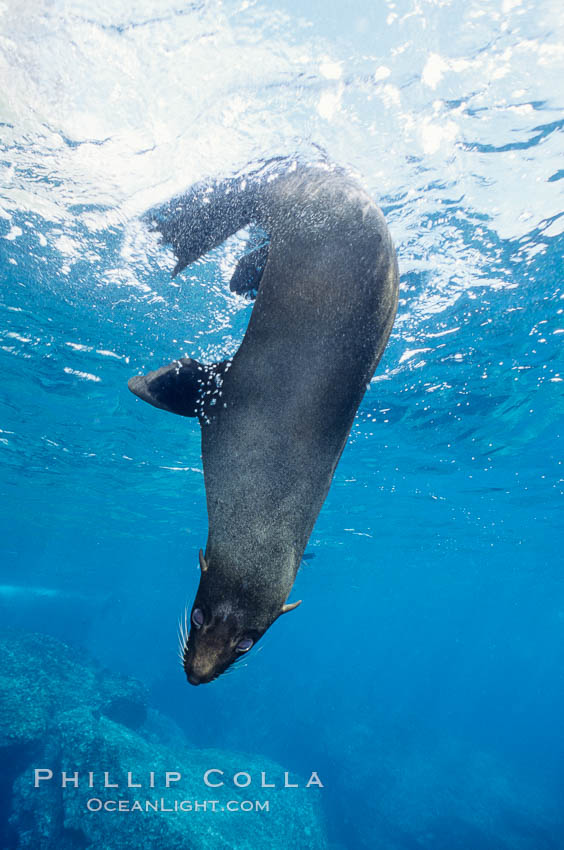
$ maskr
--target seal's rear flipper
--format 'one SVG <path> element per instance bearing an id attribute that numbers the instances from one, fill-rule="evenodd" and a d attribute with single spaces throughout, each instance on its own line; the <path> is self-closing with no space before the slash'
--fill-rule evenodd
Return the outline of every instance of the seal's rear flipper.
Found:
<path id="1" fill-rule="evenodd" d="M 145 213 L 143 219 L 153 231 L 160 232 L 163 242 L 171 245 L 178 260 L 172 273 L 173 277 L 198 258 L 219 245 L 230 236 L 250 223 L 256 216 L 256 194 L 254 184 L 245 178 L 228 178 L 228 179 L 197 184 L 185 194 Z"/>
<path id="2" fill-rule="evenodd" d="M 202 364 L 190 358 L 183 358 L 148 374 L 135 376 L 128 381 L 128 388 L 140 398 L 158 408 L 183 416 L 202 416 L 219 392 L 223 374 L 230 361 L 207 365 Z"/>
<path id="3" fill-rule="evenodd" d="M 252 298 L 258 291 L 262 277 L 268 258 L 268 245 L 267 243 L 244 255 L 238 262 L 230 282 L 230 290 L 238 294 L 250 294 Z"/>

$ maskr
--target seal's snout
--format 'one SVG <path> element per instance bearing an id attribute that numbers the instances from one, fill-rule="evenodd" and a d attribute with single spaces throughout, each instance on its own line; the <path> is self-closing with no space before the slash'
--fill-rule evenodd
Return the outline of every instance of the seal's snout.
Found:
<path id="1" fill-rule="evenodd" d="M 197 685 L 206 684 L 212 681 L 223 672 L 223 666 L 214 665 L 203 663 L 202 659 L 192 657 L 185 662 L 184 669 L 188 682 L 192 685 Z"/>
<path id="2" fill-rule="evenodd" d="M 187 680 L 190 684 L 195 686 L 209 683 L 215 679 L 221 674 L 222 670 L 217 671 L 199 671 L 193 668 L 189 669 L 184 668 Z"/>

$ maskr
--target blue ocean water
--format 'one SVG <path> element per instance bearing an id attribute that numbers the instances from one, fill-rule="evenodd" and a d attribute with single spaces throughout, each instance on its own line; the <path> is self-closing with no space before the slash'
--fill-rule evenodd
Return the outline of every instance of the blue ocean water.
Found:
<path id="1" fill-rule="evenodd" d="M 546 0 L 400 0 L 386 3 L 248 2 L 52 2 L 0 4 L 0 401 L 1 595 L 7 625 L 51 634 L 86 650 L 105 666 L 145 681 L 153 704 L 183 729 L 195 747 L 262 755 L 303 776 L 320 771 L 328 848 L 438 849 L 563 848 L 564 585 L 562 568 L 563 416 L 562 333 L 564 29 L 559 4 Z M 235 673 L 197 690 L 187 685 L 176 655 L 176 622 L 198 587 L 197 552 L 206 543 L 207 525 L 198 425 L 144 406 L 127 391 L 127 378 L 185 355 L 212 362 L 236 351 L 253 305 L 227 289 L 245 234 L 240 234 L 172 280 L 173 256 L 139 222 L 140 213 L 202 178 L 239 173 L 264 156 L 327 157 L 354 171 L 384 210 L 397 248 L 401 275 L 400 307 L 389 345 L 363 402 L 291 597 L 305 600 L 299 610 L 278 622 Z"/>

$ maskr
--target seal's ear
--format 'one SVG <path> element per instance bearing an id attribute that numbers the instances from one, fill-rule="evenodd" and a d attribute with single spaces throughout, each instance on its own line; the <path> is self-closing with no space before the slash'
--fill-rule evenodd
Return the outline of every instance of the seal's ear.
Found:
<path id="1" fill-rule="evenodd" d="M 200 549 L 199 552 L 199 560 L 200 568 L 202 573 L 206 572 L 208 568 L 208 565 L 205 559 L 202 549 Z"/>
<path id="2" fill-rule="evenodd" d="M 282 607 L 279 616 L 287 613 L 295 609 L 301 604 L 302 600 L 296 601 L 298 602 L 282 605 Z"/>
<path id="3" fill-rule="evenodd" d="M 190 358 L 182 358 L 169 365 L 143 375 L 135 376 L 128 381 L 128 387 L 138 397 L 156 407 L 180 415 L 189 417 L 202 415 L 207 401 L 212 399 L 219 386 L 226 362 L 216 364 L 204 365 Z M 219 377 L 219 382 L 214 379 Z"/>

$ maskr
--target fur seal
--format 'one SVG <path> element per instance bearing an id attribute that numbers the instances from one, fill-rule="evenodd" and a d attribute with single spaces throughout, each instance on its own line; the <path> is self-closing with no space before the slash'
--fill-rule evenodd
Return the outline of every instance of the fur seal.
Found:
<path id="1" fill-rule="evenodd" d="M 244 226 L 255 223 L 268 233 L 269 242 L 242 258 L 233 275 L 231 289 L 257 292 L 245 336 L 233 359 L 207 365 L 186 357 L 128 382 L 132 392 L 152 405 L 185 416 L 196 416 L 200 421 L 209 528 L 205 554 L 200 550 L 200 582 L 190 615 L 181 629 L 181 659 L 189 683 L 209 683 L 249 650 L 280 615 L 296 608 L 301 602 L 287 603 L 309 536 L 327 494 L 359 405 L 388 340 L 398 305 L 398 268 L 394 249 L 382 212 L 354 179 L 336 168 L 278 161 L 246 176 L 198 186 L 147 215 L 150 222 L 172 246 L 178 259 L 173 275 Z"/>

